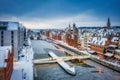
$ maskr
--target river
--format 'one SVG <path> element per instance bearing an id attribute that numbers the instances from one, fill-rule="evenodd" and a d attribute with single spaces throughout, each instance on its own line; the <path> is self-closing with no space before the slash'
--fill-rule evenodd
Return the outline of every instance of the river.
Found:
<path id="1" fill-rule="evenodd" d="M 75 69 L 77 74 L 74 76 L 67 74 L 57 63 L 45 64 L 35 65 L 34 67 L 36 70 L 36 74 L 37 74 L 34 78 L 34 80 L 120 80 L 120 73 L 111 69 L 108 68 L 93 61 L 89 60 L 85 60 L 85 61 L 82 62 L 84 63 L 75 63 L 67 62 L 68 64 L 76 66 L 75 67 Z M 49 57 L 48 55 L 48 51 L 51 50 L 59 56 L 65 56 L 65 54 L 59 51 L 54 47 L 52 43 L 48 43 L 48 42 L 40 40 L 32 40 L 32 45 L 34 52 L 34 59 L 48 58 Z"/>

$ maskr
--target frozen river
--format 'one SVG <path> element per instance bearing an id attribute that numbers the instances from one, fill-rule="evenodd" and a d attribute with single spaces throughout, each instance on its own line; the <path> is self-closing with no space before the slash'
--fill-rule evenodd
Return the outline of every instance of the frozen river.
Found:
<path id="1" fill-rule="evenodd" d="M 57 63 L 51 64 L 47 64 L 35 65 L 37 75 L 38 76 L 33 79 L 38 80 L 120 80 L 120 73 L 110 69 L 97 63 L 90 60 L 85 60 L 84 62 L 86 63 L 74 63 L 68 62 L 66 63 L 74 65 L 76 70 L 77 74 L 76 76 L 72 76 L 66 73 Z M 64 56 L 66 55 L 62 53 L 57 50 L 52 44 L 45 41 L 37 40 L 32 40 L 32 44 L 35 55 L 34 53 L 34 59 L 42 58 L 46 58 L 50 57 L 48 55 L 48 51 L 51 50 L 56 53 L 56 55 L 60 56 Z M 102 69 L 102 73 L 101 71 Z"/>

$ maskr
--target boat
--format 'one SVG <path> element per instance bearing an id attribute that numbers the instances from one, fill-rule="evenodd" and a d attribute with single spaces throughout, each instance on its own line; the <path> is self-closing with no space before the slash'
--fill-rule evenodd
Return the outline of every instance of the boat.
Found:
<path id="1" fill-rule="evenodd" d="M 72 75 L 76 75 L 75 68 L 76 67 L 72 66 L 68 65 L 65 61 L 61 60 L 63 61 L 60 60 L 57 60 L 57 63 L 68 73 Z M 54 59 L 57 59 L 60 58 L 51 51 L 49 51 L 49 55 Z"/>

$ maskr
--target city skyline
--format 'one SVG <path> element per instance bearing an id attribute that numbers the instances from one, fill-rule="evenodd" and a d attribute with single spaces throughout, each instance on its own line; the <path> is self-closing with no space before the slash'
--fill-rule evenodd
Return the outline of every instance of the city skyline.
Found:
<path id="1" fill-rule="evenodd" d="M 28 28 L 64 28 L 69 26 L 70 23 L 71 25 L 76 22 L 77 27 L 82 26 L 106 26 L 107 18 L 110 17 L 111 25 L 119 26 L 120 24 L 120 14 L 119 5 L 120 1 L 118 0 L 102 0 L 98 1 L 94 0 L 88 1 L 90 0 L 35 0 L 37 1 L 31 0 L 24 0 L 26 1 L 20 0 L 16 0 L 10 1 L 4 0 L 0 0 L 1 5 L 0 6 L 0 20 L 7 21 L 5 20 L 14 21 L 19 21 Z"/>

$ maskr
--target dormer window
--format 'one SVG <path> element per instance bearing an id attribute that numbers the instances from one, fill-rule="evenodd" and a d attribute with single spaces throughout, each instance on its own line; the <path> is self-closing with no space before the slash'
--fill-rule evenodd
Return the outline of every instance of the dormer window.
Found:
<path id="1" fill-rule="evenodd" d="M 116 38 L 114 41 L 118 41 Z"/>
<path id="2" fill-rule="evenodd" d="M 99 43 L 101 44 L 99 45 L 102 45 L 103 41 Z"/>

